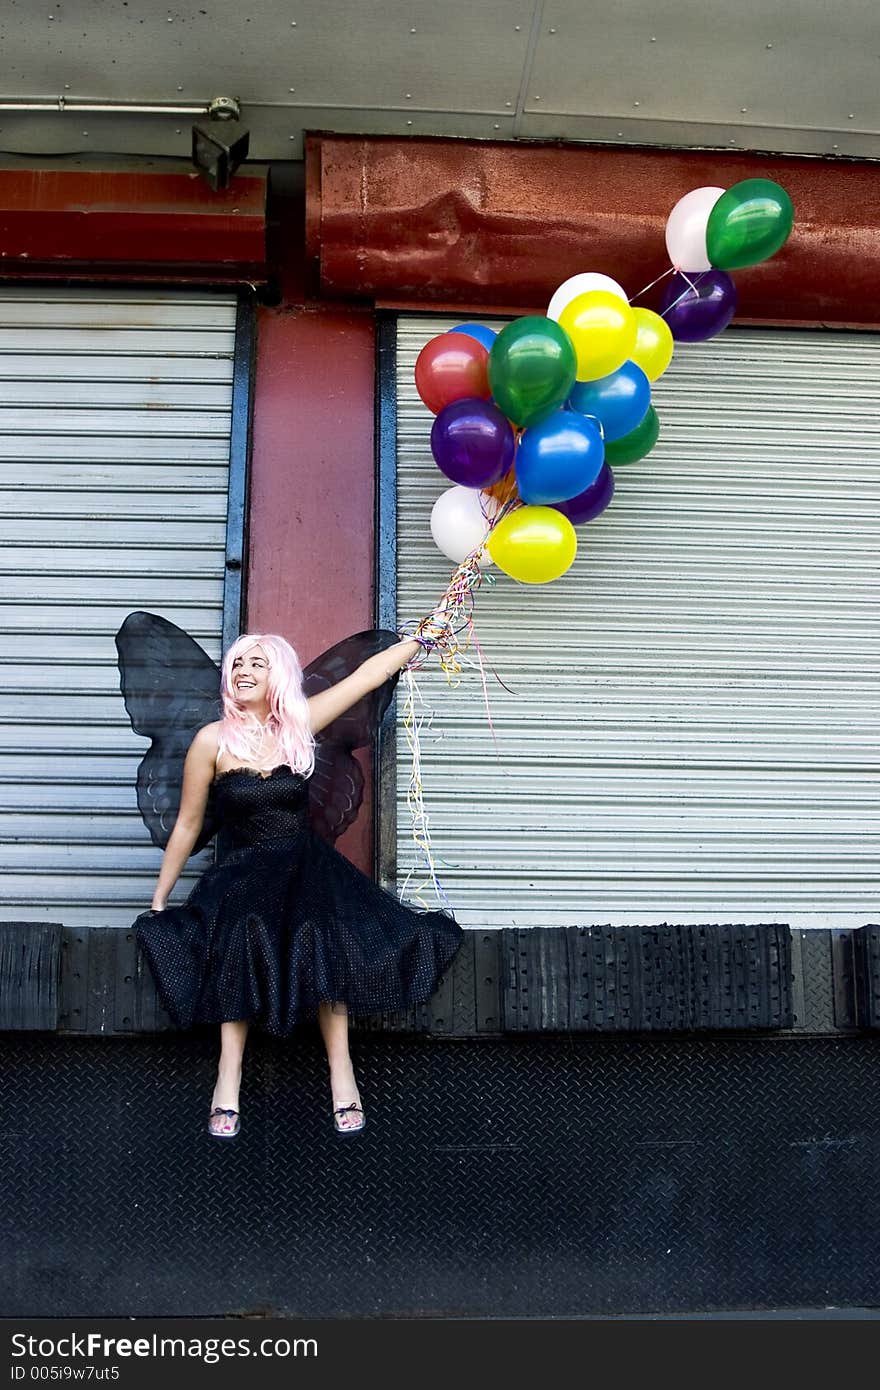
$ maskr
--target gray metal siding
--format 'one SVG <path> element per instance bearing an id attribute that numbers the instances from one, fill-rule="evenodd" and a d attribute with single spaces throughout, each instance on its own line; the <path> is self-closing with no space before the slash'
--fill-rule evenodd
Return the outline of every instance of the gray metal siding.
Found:
<path id="1" fill-rule="evenodd" d="M 652 392 L 661 421 L 661 440 L 646 461 L 616 470 L 616 495 L 607 513 L 578 531 L 579 554 L 569 574 L 546 586 L 519 585 L 496 570 L 476 596 L 477 631 L 487 659 L 512 693 L 487 676 L 496 753 L 476 672 L 467 669 L 457 690 L 433 670 L 421 682 L 435 721 L 422 739 L 425 800 L 442 881 L 463 924 L 496 926 L 781 921 L 803 926 L 853 926 L 877 918 L 880 712 L 877 558 L 880 534 L 880 337 L 853 334 L 732 328 L 711 343 L 677 346 L 674 362 Z M 431 416 L 415 395 L 412 367 L 423 343 L 456 321 L 406 317 L 398 334 L 398 609 L 401 620 L 428 612 L 454 569 L 432 542 L 429 521 L 432 502 L 448 485 L 429 455 Z M 402 727 L 398 732 L 398 880 L 415 864 L 405 797 L 410 766 Z"/>
<path id="2" fill-rule="evenodd" d="M 229 450 L 236 305 L 233 297 L 122 290 L 0 289 L 0 294 L 0 610 L 3 686 L 0 702 L 2 881 L 0 911 L 8 919 L 125 927 L 149 903 L 161 860 L 139 816 L 134 791 L 136 768 L 148 744 L 131 731 L 120 693 L 114 633 L 135 607 L 158 612 L 184 628 L 219 660 L 222 628 Z M 195 858 L 174 894 L 178 899 L 211 852 Z"/>

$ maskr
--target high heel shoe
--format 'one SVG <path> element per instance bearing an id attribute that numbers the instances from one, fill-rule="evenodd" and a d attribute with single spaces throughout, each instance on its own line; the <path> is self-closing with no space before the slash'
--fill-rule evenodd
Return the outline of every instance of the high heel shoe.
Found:
<path id="1" fill-rule="evenodd" d="M 212 1110 L 207 1129 L 210 1136 L 218 1139 L 227 1140 L 236 1138 L 240 1131 L 240 1116 L 237 1110 L 217 1106 Z M 215 1116 L 222 1116 L 235 1117 L 234 1127 L 230 1130 L 213 1129 L 212 1122 Z"/>
<path id="2" fill-rule="evenodd" d="M 363 1107 L 358 1101 L 352 1101 L 351 1103 L 334 1108 L 333 1113 L 333 1119 L 335 1134 L 340 1138 L 354 1137 L 363 1133 L 366 1123 Z M 340 1123 L 340 1117 L 355 1111 L 361 1115 L 361 1121 L 358 1125 L 344 1126 Z"/>

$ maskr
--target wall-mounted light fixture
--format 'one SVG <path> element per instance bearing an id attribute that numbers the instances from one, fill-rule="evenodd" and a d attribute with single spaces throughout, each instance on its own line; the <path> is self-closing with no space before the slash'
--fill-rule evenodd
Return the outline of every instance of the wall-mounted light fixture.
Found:
<path id="1" fill-rule="evenodd" d="M 217 97 L 208 106 L 209 123 L 195 123 L 192 128 L 192 163 L 214 191 L 227 188 L 234 173 L 247 156 L 249 144 L 249 132 L 240 120 L 240 107 L 237 99 Z"/>

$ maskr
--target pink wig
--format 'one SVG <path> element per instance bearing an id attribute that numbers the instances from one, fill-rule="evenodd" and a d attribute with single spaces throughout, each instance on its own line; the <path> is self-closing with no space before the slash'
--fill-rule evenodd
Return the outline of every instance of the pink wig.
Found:
<path id="1" fill-rule="evenodd" d="M 243 708 L 236 698 L 233 683 L 233 665 L 237 657 L 259 645 L 268 659 L 267 699 L 269 704 L 268 731 L 275 735 L 282 762 L 287 762 L 294 771 L 308 778 L 314 769 L 314 738 L 311 732 L 307 700 L 302 687 L 302 670 L 295 651 L 285 638 L 276 634 L 243 634 L 233 643 L 223 659 L 221 683 L 223 714 L 219 735 L 220 750 L 227 749 L 236 759 L 259 766 L 264 757 L 262 727 L 252 713 Z"/>

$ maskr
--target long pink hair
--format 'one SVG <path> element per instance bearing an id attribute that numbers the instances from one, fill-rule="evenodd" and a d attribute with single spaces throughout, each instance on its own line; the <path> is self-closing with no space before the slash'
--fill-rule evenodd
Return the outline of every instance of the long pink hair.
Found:
<path id="1" fill-rule="evenodd" d="M 263 728 L 252 714 L 241 707 L 235 696 L 233 682 L 233 662 L 255 646 L 260 646 L 268 659 L 267 697 L 270 710 L 266 727 L 276 738 L 280 761 L 288 763 L 294 771 L 306 777 L 310 776 L 314 768 L 314 737 L 311 732 L 307 700 L 302 687 L 302 669 L 295 651 L 285 638 L 276 634 L 245 634 L 237 638 L 225 655 L 222 666 L 221 689 L 223 712 L 219 733 L 220 750 L 226 749 L 243 762 L 258 766 L 265 755 L 263 748 Z"/>

